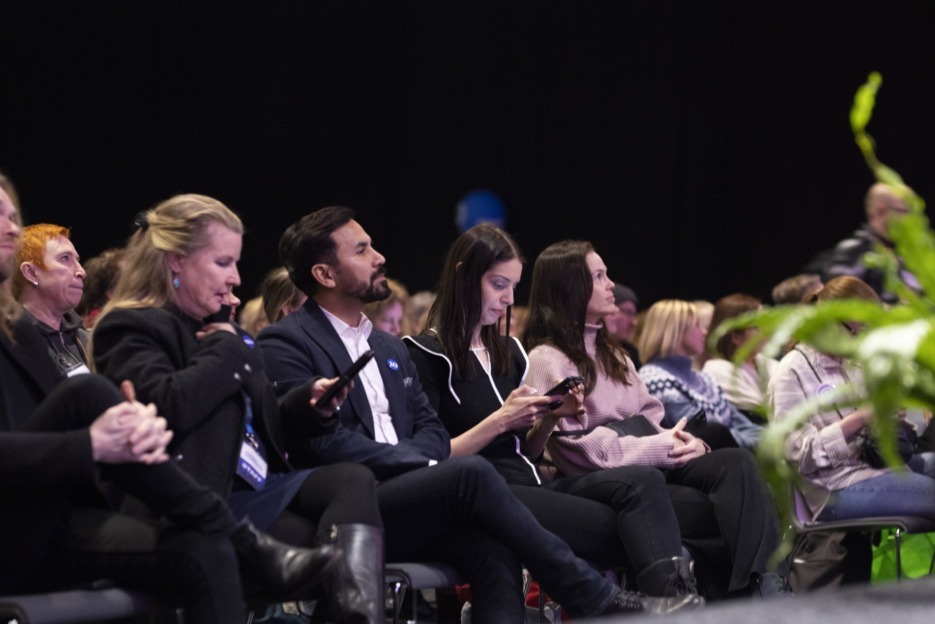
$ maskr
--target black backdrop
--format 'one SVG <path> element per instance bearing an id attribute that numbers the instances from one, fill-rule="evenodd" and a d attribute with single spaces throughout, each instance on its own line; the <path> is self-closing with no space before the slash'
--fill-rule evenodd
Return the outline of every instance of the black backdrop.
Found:
<path id="1" fill-rule="evenodd" d="M 72 226 L 74 242 L 85 258 L 124 240 L 134 213 L 180 191 L 215 195 L 240 214 L 248 228 L 241 268 L 246 298 L 275 263 L 278 234 L 301 214 L 334 202 L 352 205 L 388 262 L 388 271 L 415 291 L 433 286 L 447 244 L 457 235 L 453 206 L 466 191 L 481 187 L 497 191 L 508 208 L 508 226 L 532 261 L 545 246 L 567 236 L 593 240 L 617 280 L 633 286 L 646 302 L 665 297 L 713 299 L 736 290 L 767 296 L 771 286 L 853 229 L 862 219 L 862 195 L 872 180 L 849 133 L 848 112 L 854 91 L 874 69 L 885 78 L 872 127 L 882 157 L 925 197 L 933 195 L 935 74 L 931 46 L 935 4 L 927 0 L 784 2 L 661 0 L 583 0 L 563 2 L 303 2 L 296 0 L 209 3 L 189 2 L 0 0 L 0 165 L 19 185 L 27 222 L 50 221 Z"/>

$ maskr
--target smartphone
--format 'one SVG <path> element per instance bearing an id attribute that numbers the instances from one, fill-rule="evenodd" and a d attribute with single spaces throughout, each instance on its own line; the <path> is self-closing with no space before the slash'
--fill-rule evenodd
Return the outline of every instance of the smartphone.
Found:
<path id="1" fill-rule="evenodd" d="M 560 382 L 555 386 L 543 394 L 543 396 L 562 395 L 562 399 L 553 402 L 548 405 L 548 410 L 554 410 L 561 406 L 565 395 L 571 391 L 575 386 L 584 381 L 584 378 L 580 376 L 569 376 Z"/>
<path id="2" fill-rule="evenodd" d="M 375 354 L 373 350 L 369 350 L 364 353 L 346 370 L 341 375 L 335 384 L 328 388 L 322 396 L 316 401 L 316 405 L 325 405 L 331 401 L 348 383 L 350 383 L 368 362 L 373 358 Z"/>
<path id="3" fill-rule="evenodd" d="M 219 311 L 203 319 L 203 324 L 206 325 L 213 323 L 231 323 L 231 317 L 232 309 L 230 305 L 222 305 Z"/>

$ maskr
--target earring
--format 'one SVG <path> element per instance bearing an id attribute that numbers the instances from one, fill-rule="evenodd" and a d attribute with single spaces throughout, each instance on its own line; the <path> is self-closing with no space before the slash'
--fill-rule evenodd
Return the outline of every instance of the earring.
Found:
<path id="1" fill-rule="evenodd" d="M 38 288 L 38 281 L 34 281 L 32 282 L 31 282 L 34 287 Z"/>
<path id="2" fill-rule="evenodd" d="M 173 277 L 172 284 L 175 289 L 178 289 L 180 286 L 180 282 L 179 277 L 177 273 L 173 273 Z"/>

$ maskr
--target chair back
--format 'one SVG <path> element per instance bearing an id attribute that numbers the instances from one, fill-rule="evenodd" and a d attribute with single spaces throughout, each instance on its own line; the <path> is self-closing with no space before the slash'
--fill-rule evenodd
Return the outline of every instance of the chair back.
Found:
<path id="1" fill-rule="evenodd" d="M 796 487 L 792 484 L 791 488 L 794 507 L 793 521 L 797 527 L 801 528 L 813 523 L 811 513 L 803 493 Z"/>

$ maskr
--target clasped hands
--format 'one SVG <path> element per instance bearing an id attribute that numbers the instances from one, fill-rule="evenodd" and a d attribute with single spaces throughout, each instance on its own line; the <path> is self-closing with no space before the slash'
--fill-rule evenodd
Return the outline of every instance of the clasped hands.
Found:
<path id="1" fill-rule="evenodd" d="M 169 459 L 166 449 L 173 435 L 167 428 L 166 420 L 158 415 L 156 406 L 152 404 L 144 405 L 136 400 L 133 384 L 129 381 L 124 381 L 120 388 L 124 401 L 108 409 L 96 419 L 89 428 L 93 461 L 104 463 L 137 463 L 152 464 L 164 462 Z"/>
<path id="2" fill-rule="evenodd" d="M 701 440 L 684 430 L 687 424 L 687 418 L 681 418 L 669 432 L 671 434 L 673 443 L 672 448 L 667 455 L 674 460 L 675 466 L 683 466 L 691 460 L 704 455 L 708 452 L 708 448 Z"/>

